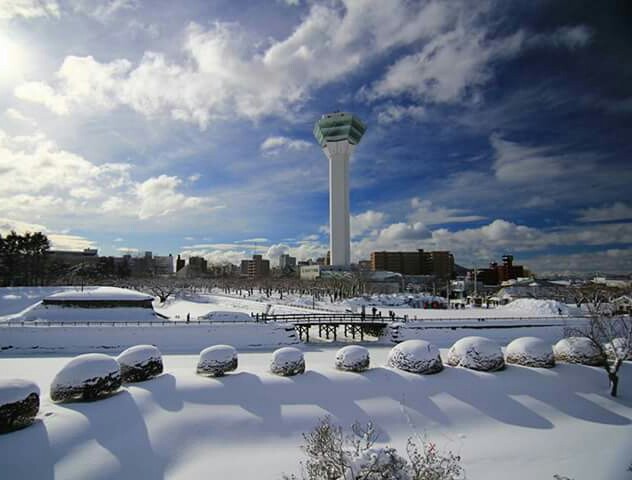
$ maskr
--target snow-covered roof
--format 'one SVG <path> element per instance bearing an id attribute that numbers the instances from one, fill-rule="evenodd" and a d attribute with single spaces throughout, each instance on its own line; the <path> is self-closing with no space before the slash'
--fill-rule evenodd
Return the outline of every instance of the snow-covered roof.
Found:
<path id="1" fill-rule="evenodd" d="M 80 291 L 66 291 L 55 293 L 44 298 L 44 300 L 84 301 L 142 301 L 153 300 L 153 296 L 127 289 L 116 287 L 87 287 Z"/>

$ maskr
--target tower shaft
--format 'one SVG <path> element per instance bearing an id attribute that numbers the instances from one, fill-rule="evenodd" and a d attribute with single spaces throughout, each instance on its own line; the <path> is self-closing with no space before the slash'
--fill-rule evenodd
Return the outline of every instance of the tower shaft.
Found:
<path id="1" fill-rule="evenodd" d="M 332 265 L 345 266 L 350 265 L 350 223 L 349 192 L 349 160 L 354 146 L 346 141 L 330 142 L 324 149 L 325 153 L 329 160 L 329 206 L 330 228 L 330 257 Z"/>

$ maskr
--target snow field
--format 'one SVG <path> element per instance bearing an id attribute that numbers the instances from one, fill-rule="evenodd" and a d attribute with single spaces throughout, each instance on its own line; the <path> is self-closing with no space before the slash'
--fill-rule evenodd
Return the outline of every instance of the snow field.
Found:
<path id="1" fill-rule="evenodd" d="M 201 478 L 211 473 L 216 478 L 241 478 L 276 479 L 283 473 L 297 472 L 303 433 L 311 429 L 322 415 L 331 415 L 333 421 L 348 428 L 354 421 L 374 421 L 380 432 L 380 445 L 390 444 L 403 454 L 408 436 L 423 433 L 427 439 L 462 456 L 469 479 L 503 478 L 510 471 L 513 479 L 552 478 L 554 472 L 578 479 L 625 479 L 632 439 L 632 364 L 622 366 L 621 398 L 612 399 L 606 395 L 607 380 L 600 368 L 562 363 L 552 370 L 508 366 L 502 373 L 487 373 L 448 367 L 438 375 L 424 376 L 384 367 L 390 348 L 370 347 L 374 367 L 362 373 L 341 372 L 334 367 L 335 349 L 324 347 L 307 347 L 302 350 L 309 369 L 302 376 L 280 377 L 267 372 L 271 351 L 240 353 L 240 371 L 223 378 L 206 378 L 194 374 L 198 355 L 164 356 L 166 373 L 149 381 L 124 387 L 119 394 L 94 403 L 53 404 L 44 394 L 38 423 L 26 429 L 0 437 L 0 470 L 10 478 L 125 478 Z M 0 377 L 10 374 L 32 379 L 44 389 L 69 358 L 0 358 Z"/>

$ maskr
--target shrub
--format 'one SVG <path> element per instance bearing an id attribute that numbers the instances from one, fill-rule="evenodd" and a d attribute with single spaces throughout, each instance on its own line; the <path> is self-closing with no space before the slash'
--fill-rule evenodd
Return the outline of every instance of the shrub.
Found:
<path id="1" fill-rule="evenodd" d="M 284 480 L 296 480 L 300 478 L 307 480 L 456 480 L 464 478 L 464 471 L 460 464 L 460 457 L 450 452 L 444 454 L 439 451 L 436 444 L 420 439 L 409 438 L 406 450 L 408 459 L 400 456 L 394 448 L 388 446 L 382 447 L 375 447 L 378 435 L 373 424 L 369 423 L 364 427 L 357 423 L 352 426 L 353 435 L 345 435 L 340 426 L 332 424 L 329 417 L 322 418 L 313 430 L 303 435 L 305 443 L 302 448 L 308 458 L 301 465 L 301 477 L 283 475 Z"/>

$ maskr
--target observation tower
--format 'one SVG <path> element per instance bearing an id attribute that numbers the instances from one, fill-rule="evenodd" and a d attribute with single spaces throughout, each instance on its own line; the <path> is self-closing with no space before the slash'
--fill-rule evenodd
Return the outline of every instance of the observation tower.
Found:
<path id="1" fill-rule="evenodd" d="M 350 225 L 349 192 L 349 163 L 350 157 L 355 147 L 360 141 L 365 131 L 366 127 L 359 118 L 350 113 L 344 112 L 336 112 L 323 115 L 316 123 L 314 127 L 314 135 L 329 160 L 329 201 L 330 223 L 330 265 L 335 266 L 350 266 Z"/>

